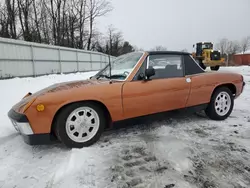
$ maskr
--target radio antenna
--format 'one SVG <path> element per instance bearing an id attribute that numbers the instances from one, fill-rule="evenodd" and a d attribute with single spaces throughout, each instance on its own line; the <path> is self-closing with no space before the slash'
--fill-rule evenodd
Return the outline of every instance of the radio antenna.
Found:
<path id="1" fill-rule="evenodd" d="M 108 55 L 108 57 L 109 63 L 108 61 L 109 65 L 109 73 L 110 85 L 112 83 L 111 78 L 111 62 L 110 57 L 111 51 L 111 47 L 110 47 Z"/>

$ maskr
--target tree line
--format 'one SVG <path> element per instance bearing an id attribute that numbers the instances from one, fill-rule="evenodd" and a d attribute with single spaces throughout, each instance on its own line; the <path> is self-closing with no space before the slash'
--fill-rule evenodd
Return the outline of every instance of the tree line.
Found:
<path id="1" fill-rule="evenodd" d="M 114 9 L 108 0 L 6 0 L 4 1 L 0 1 L 0 37 L 23 40 L 33 42 L 62 46 L 81 49 L 97 51 L 117 56 L 130 52 L 143 49 L 138 49 L 123 38 L 122 32 L 110 25 L 106 33 L 100 33 L 96 27 L 96 21 L 101 17 L 106 15 Z M 232 41 L 225 38 L 219 40 L 215 47 L 217 49 L 221 51 L 222 55 L 232 55 L 236 53 L 243 52 L 243 53 L 250 49 L 250 36 L 248 36 L 239 41 Z M 168 50 L 165 46 L 158 45 L 150 50 Z M 185 48 L 181 51 L 187 51 Z"/>
<path id="2" fill-rule="evenodd" d="M 81 49 L 97 51 L 110 54 L 116 56 L 129 52 L 136 50 L 129 42 L 124 40 L 121 32 L 117 31 L 113 26 L 109 26 L 107 33 L 100 33 L 95 27 L 97 19 L 106 15 L 114 9 L 108 0 L 6 0 L 1 2 L 0 3 L 0 37 L 6 38 L 17 39 L 33 42 L 42 43 L 61 46 Z"/>
<path id="3" fill-rule="evenodd" d="M 220 39 L 218 43 L 215 46 L 216 49 L 221 51 L 221 54 L 224 55 L 233 55 L 238 53 L 242 53 L 243 54 L 250 49 L 250 36 L 246 36 L 248 37 L 244 37 L 240 40 L 235 40 L 233 41 L 226 38 L 224 38 Z"/>
<path id="4" fill-rule="evenodd" d="M 243 54 L 249 50 L 250 50 L 250 36 L 246 36 L 248 37 L 243 37 L 242 39 L 237 41 L 238 40 L 230 40 L 226 38 L 219 39 L 217 43 L 215 43 L 214 47 L 216 50 L 220 50 L 221 54 L 224 56 L 233 55 L 238 53 L 242 53 Z M 163 51 L 167 50 L 167 47 L 160 45 L 158 45 L 153 48 L 150 50 L 159 51 Z M 187 49 L 183 49 L 180 51 L 187 52 L 189 51 Z"/>

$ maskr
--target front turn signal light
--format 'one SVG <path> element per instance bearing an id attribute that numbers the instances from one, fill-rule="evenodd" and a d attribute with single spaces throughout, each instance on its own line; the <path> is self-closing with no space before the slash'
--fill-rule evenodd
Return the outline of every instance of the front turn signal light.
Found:
<path id="1" fill-rule="evenodd" d="M 45 107 L 43 104 L 38 104 L 36 108 L 38 112 L 40 112 L 44 111 Z"/>

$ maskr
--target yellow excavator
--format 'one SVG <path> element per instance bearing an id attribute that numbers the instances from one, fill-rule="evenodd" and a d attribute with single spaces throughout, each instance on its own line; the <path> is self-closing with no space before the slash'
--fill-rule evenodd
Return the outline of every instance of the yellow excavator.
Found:
<path id="1" fill-rule="evenodd" d="M 196 45 L 193 45 L 194 51 L 192 54 L 193 58 L 197 61 L 198 61 L 199 64 L 205 71 L 206 67 L 210 67 L 211 70 L 218 71 L 221 65 L 223 65 L 225 61 L 225 58 L 222 58 L 221 55 L 220 51 L 214 50 L 213 49 L 213 43 L 209 42 L 198 42 L 200 43 L 196 43 Z"/>

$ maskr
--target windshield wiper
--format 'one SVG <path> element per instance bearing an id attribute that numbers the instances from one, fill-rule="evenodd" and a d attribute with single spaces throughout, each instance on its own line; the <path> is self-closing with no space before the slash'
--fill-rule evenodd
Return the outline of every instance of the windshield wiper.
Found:
<path id="1" fill-rule="evenodd" d="M 118 78 L 122 77 L 126 78 L 127 76 L 123 74 L 116 74 L 112 75 L 108 78 Z"/>
<path id="2" fill-rule="evenodd" d="M 122 74 L 115 74 L 110 76 L 102 74 L 98 75 L 96 79 L 98 79 L 102 77 L 109 79 L 115 78 L 113 79 L 122 77 L 126 78 L 126 75 Z"/>
<path id="3" fill-rule="evenodd" d="M 107 75 L 101 74 L 97 76 L 96 79 L 98 79 L 102 77 L 109 79 L 110 77 Z"/>

